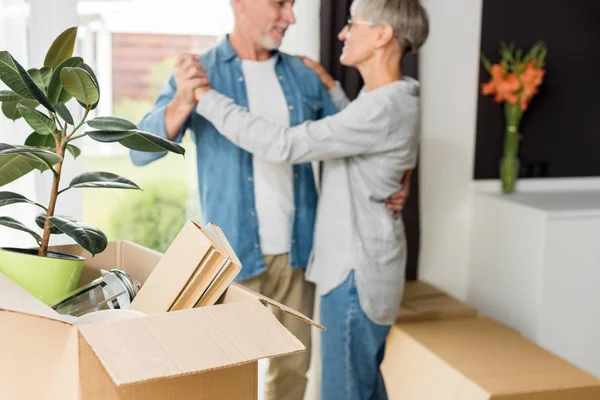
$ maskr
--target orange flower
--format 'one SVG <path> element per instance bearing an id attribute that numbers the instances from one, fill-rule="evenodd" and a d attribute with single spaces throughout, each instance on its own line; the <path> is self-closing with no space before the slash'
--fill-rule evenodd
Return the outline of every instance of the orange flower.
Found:
<path id="1" fill-rule="evenodd" d="M 491 81 L 481 85 L 482 94 L 486 96 L 488 95 L 492 95 L 496 94 L 496 86 L 495 82 Z"/>
<path id="2" fill-rule="evenodd" d="M 534 63 L 529 62 L 526 67 L 525 71 L 521 75 L 521 80 L 524 86 L 534 87 L 536 88 L 541 85 L 545 72 L 543 69 L 539 69 L 535 67 Z"/>
<path id="3" fill-rule="evenodd" d="M 533 98 L 538 92 L 538 88 L 542 84 L 545 74 L 544 68 L 547 51 L 546 45 L 540 41 L 533 45 L 525 55 L 522 50 L 516 50 L 514 44 L 506 45 L 503 41 L 500 53 L 502 59 L 494 65 L 482 53 L 482 62 L 491 75 L 491 79 L 481 85 L 481 94 L 493 96 L 495 101 L 499 103 L 505 102 L 512 105 L 518 105 L 521 111 L 525 111 Z"/>
<path id="4" fill-rule="evenodd" d="M 503 67 L 499 64 L 494 64 L 491 68 L 491 80 L 486 83 L 481 85 L 482 93 L 484 95 L 494 95 L 497 93 L 497 89 L 499 85 L 504 79 L 505 71 Z"/>
<path id="5" fill-rule="evenodd" d="M 515 73 L 511 73 L 508 77 L 497 84 L 496 89 L 496 95 L 495 100 L 498 102 L 507 101 L 512 104 L 516 104 L 518 101 L 518 92 L 520 88 L 520 83 Z"/>
<path id="6" fill-rule="evenodd" d="M 545 74 L 545 70 L 536 68 L 534 64 L 530 62 L 527 66 L 525 70 L 521 75 L 521 81 L 523 86 L 521 96 L 521 109 L 525 111 L 533 97 L 538 93 L 538 88 L 541 84 Z"/>

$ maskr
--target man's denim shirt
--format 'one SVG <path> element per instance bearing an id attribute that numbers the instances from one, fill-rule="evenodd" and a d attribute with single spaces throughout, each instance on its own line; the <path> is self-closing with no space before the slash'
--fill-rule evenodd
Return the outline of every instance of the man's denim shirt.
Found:
<path id="1" fill-rule="evenodd" d="M 203 218 L 202 224 L 213 222 L 221 227 L 241 261 L 243 267 L 236 280 L 246 280 L 257 276 L 266 270 L 262 256 L 255 202 L 252 155 L 236 146 L 219 134 L 213 126 L 193 111 L 174 141 L 181 142 L 184 133 L 187 129 L 191 130 L 196 147 L 198 184 Z M 275 69 L 288 105 L 291 127 L 300 124 L 307 120 L 316 120 L 336 113 L 337 109 L 314 72 L 305 65 L 302 60 L 281 52 L 274 52 L 277 59 Z M 292 268 L 306 268 L 312 245 L 317 202 L 317 195 L 311 163 L 293 165 L 293 177 L 295 212 L 291 240 L 290 262 Z M 242 107 L 248 107 L 246 87 L 240 59 L 226 38 L 216 47 L 203 54 L 200 59 L 210 79 L 212 88 L 229 97 Z M 140 122 L 139 129 L 167 138 L 164 118 L 166 107 L 176 94 L 176 84 L 172 75 L 160 94 L 153 108 Z M 167 153 L 151 153 L 131 151 L 130 156 L 135 165 L 142 166 L 162 157 Z M 176 175 L 182 171 L 171 171 Z"/>

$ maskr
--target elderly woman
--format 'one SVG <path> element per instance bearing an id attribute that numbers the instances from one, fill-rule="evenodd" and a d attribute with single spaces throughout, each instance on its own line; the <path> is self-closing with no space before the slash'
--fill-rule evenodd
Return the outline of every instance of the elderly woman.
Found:
<path id="1" fill-rule="evenodd" d="M 387 395 L 380 370 L 387 334 L 396 317 L 403 291 L 406 256 L 406 243 L 402 219 L 392 219 L 383 202 L 389 195 L 399 190 L 402 174 L 415 166 L 417 157 L 420 110 L 418 81 L 402 75 L 400 63 L 404 55 L 421 47 L 428 35 L 428 17 L 418 0 L 355 0 L 351 9 L 351 18 L 338 37 L 345 43 L 340 63 L 358 68 L 366 85 L 356 101 L 349 102 L 339 87 L 333 89 L 332 95 L 343 109 L 337 114 L 319 121 L 310 121 L 292 128 L 272 124 L 245 111 L 231 100 L 206 86 L 196 90 L 197 111 L 235 144 L 260 157 L 275 162 L 301 163 L 323 159 L 322 186 L 314 238 L 313 251 L 305 278 L 316 283 L 321 296 L 320 321 L 327 329 L 322 335 L 322 381 L 321 396 L 322 400 L 386 399 Z"/>

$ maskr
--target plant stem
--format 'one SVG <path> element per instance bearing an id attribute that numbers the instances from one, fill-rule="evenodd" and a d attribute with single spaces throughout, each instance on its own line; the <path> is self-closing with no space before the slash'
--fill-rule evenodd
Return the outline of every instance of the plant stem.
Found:
<path id="1" fill-rule="evenodd" d="M 86 121 L 88 115 L 90 111 L 90 107 L 86 107 L 84 115 L 82 119 L 78 125 L 74 127 L 73 131 L 68 135 L 66 137 L 67 142 L 77 131 Z"/>
<path id="2" fill-rule="evenodd" d="M 53 216 L 59 192 L 59 187 L 63 161 L 60 161 L 55 167 L 55 174 L 53 180 L 49 203 L 46 214 L 46 218 L 44 228 L 41 245 L 38 251 L 38 256 L 46 257 L 50 237 L 51 225 L 49 218 Z M 66 144 L 66 139 L 64 138 L 56 142 L 56 153 L 64 160 Z"/>
<path id="3" fill-rule="evenodd" d="M 84 133 L 73 137 L 69 137 L 69 140 L 68 141 L 70 142 L 86 136 L 87 136 L 87 133 Z"/>
<path id="4" fill-rule="evenodd" d="M 502 189 L 504 193 L 512 193 L 515 189 L 515 184 L 519 171 L 518 153 L 519 145 L 519 125 L 522 115 L 522 111 L 518 105 L 505 103 L 506 123 L 506 127 L 504 139 L 504 149 L 501 164 L 500 172 L 502 185 Z"/>

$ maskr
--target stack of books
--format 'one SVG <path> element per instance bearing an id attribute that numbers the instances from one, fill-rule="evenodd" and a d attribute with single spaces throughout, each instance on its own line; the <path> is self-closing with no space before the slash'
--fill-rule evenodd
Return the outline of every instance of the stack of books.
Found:
<path id="1" fill-rule="evenodd" d="M 220 297 L 229 286 L 241 269 L 241 264 L 222 231 L 219 227 L 210 223 L 204 228 L 199 228 L 211 243 L 208 250 L 205 254 L 195 271 L 186 284 L 172 305 L 169 311 L 173 311 L 205 306 L 214 305 Z"/>
<path id="2" fill-rule="evenodd" d="M 168 311 L 175 311 L 200 307 L 214 305 L 225 292 L 241 269 L 241 263 L 221 229 L 217 226 L 210 223 L 203 227 L 190 220 L 185 226 L 169 247 L 133 300 L 130 308 L 148 314 L 160 313 Z"/>

